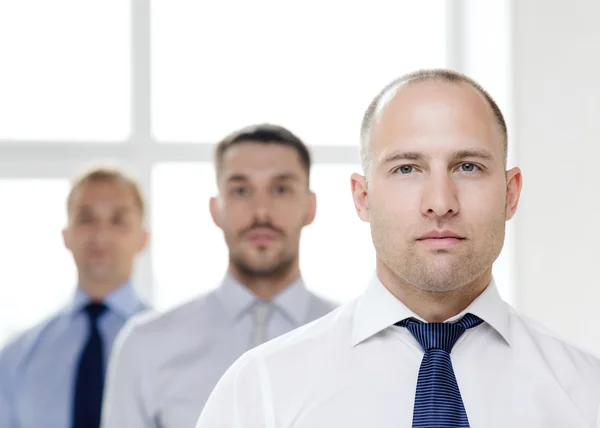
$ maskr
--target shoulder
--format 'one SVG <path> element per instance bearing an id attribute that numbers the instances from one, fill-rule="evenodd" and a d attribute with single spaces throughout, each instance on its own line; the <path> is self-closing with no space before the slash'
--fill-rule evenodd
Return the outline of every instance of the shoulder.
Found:
<path id="1" fill-rule="evenodd" d="M 8 341 L 0 350 L 0 371 L 16 371 L 20 365 L 25 363 L 34 353 L 39 342 L 56 328 L 61 320 L 69 315 L 62 311 L 52 315 L 33 326 L 14 335 Z"/>
<path id="2" fill-rule="evenodd" d="M 355 307 L 355 300 L 331 311 L 325 315 L 253 349 L 248 352 L 250 359 L 264 360 L 268 362 L 279 361 L 287 361 L 298 359 L 304 360 L 309 356 L 322 355 L 323 352 L 327 353 L 330 348 L 335 348 L 342 344 L 350 344 L 352 320 Z"/>
<path id="3" fill-rule="evenodd" d="M 188 329 L 194 329 L 210 319 L 218 302 L 213 291 L 163 312 L 152 309 L 141 312 L 131 317 L 120 331 L 117 343 L 118 348 L 125 346 L 129 348 L 151 344 L 155 346 L 163 341 L 171 342 L 180 336 L 179 333 Z"/>
<path id="4" fill-rule="evenodd" d="M 519 314 L 511 308 L 513 323 L 519 326 L 522 334 L 516 335 L 516 340 L 526 340 L 535 345 L 535 349 L 542 355 L 543 359 L 550 368 L 554 371 L 570 378 L 588 379 L 593 382 L 600 383 L 600 359 L 592 353 L 577 346 L 554 332 L 539 322 L 525 315 Z"/>
<path id="5" fill-rule="evenodd" d="M 311 311 L 320 317 L 330 312 L 340 306 L 339 303 L 325 298 L 311 291 L 310 293 L 311 297 Z"/>
<path id="6" fill-rule="evenodd" d="M 229 406 L 222 407 L 232 396 L 245 397 L 238 410 L 245 417 L 248 413 L 255 414 L 247 409 L 262 408 L 261 398 L 280 390 L 281 385 L 300 384 L 305 381 L 315 378 L 315 369 L 335 360 L 341 343 L 350 347 L 350 332 L 354 302 L 338 308 L 320 318 L 246 352 L 233 363 L 221 378 L 207 403 L 208 414 L 203 416 L 207 421 L 220 420 L 222 410 L 229 410 Z M 214 426 L 206 421 L 204 426 Z"/>

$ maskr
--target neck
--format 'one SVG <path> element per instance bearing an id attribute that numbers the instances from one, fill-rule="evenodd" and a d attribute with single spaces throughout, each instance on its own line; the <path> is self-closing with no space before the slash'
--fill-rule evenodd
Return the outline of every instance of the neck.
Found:
<path id="1" fill-rule="evenodd" d="M 274 273 L 270 275 L 257 275 L 244 272 L 235 266 L 230 264 L 227 271 L 239 282 L 249 289 L 254 295 L 263 300 L 268 301 L 285 289 L 300 275 L 298 264 L 297 262 L 283 272 Z"/>
<path id="2" fill-rule="evenodd" d="M 430 323 L 442 322 L 460 313 L 468 307 L 487 287 L 491 281 L 492 275 L 492 269 L 490 268 L 472 282 L 455 290 L 444 292 L 430 292 L 421 290 L 403 281 L 378 259 L 377 264 L 377 273 L 380 280 L 389 291 L 409 309 L 426 321 Z"/>
<path id="3" fill-rule="evenodd" d="M 91 300 L 96 301 L 101 301 L 105 299 L 108 294 L 109 294 L 127 281 L 127 279 L 108 281 L 95 281 L 88 278 L 84 278 L 80 276 L 79 279 L 79 287 L 89 296 Z"/>

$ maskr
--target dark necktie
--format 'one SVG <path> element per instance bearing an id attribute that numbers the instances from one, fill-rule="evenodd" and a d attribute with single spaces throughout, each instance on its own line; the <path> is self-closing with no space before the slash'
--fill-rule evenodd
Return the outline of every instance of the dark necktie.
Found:
<path id="1" fill-rule="evenodd" d="M 106 311 L 107 307 L 101 303 L 89 303 L 85 308 L 89 323 L 89 337 L 81 353 L 77 371 L 74 391 L 73 412 L 73 421 L 72 428 L 99 428 L 100 422 L 101 406 L 104 382 L 103 345 L 98 326 L 98 321 L 101 315 Z"/>
<path id="2" fill-rule="evenodd" d="M 468 329 L 480 324 L 484 321 L 471 314 L 466 314 L 461 320 L 455 323 L 424 323 L 413 318 L 406 319 L 395 324 L 407 328 L 419 343 L 425 352 L 419 371 L 416 390 L 413 417 L 413 428 L 469 428 L 469 423 L 450 358 L 450 353 L 457 340 Z"/>

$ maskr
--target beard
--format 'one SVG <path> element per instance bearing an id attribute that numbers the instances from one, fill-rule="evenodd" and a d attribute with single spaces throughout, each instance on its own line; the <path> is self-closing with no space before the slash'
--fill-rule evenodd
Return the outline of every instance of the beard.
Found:
<path id="1" fill-rule="evenodd" d="M 230 257 L 231 264 L 243 275 L 249 277 L 254 277 L 274 279 L 286 277 L 286 276 L 293 267 L 295 258 L 294 255 L 282 253 L 276 256 L 272 261 L 258 262 L 252 260 L 248 257 L 242 254 L 236 253 L 232 253 Z"/>
<path id="2" fill-rule="evenodd" d="M 290 234 L 285 232 L 283 229 L 269 221 L 255 221 L 248 227 L 244 229 L 235 235 L 236 239 L 232 239 L 232 235 L 225 234 L 225 238 L 230 251 L 229 256 L 230 264 L 235 267 L 238 272 L 247 277 L 254 278 L 277 279 L 284 278 L 289 274 L 290 270 L 294 269 L 295 263 L 298 259 L 298 242 L 295 242 L 295 250 L 292 246 L 294 242 L 289 241 Z M 251 249 L 244 249 L 245 245 L 241 244 L 239 240 L 243 240 L 246 234 L 258 228 L 264 228 L 270 230 L 274 233 L 282 240 L 281 247 L 277 250 L 271 249 L 266 245 Z M 300 225 L 292 236 L 299 235 L 303 225 Z"/>
<path id="3" fill-rule="evenodd" d="M 403 282 L 425 292 L 443 293 L 453 291 L 471 284 L 492 266 L 502 250 L 505 234 L 505 213 L 486 224 L 485 232 L 477 240 L 474 235 L 458 244 L 457 248 L 436 251 L 420 248 L 418 243 L 413 240 L 406 244 L 405 232 L 390 233 L 390 225 L 372 222 L 372 236 L 378 258 L 388 267 L 393 274 Z"/>

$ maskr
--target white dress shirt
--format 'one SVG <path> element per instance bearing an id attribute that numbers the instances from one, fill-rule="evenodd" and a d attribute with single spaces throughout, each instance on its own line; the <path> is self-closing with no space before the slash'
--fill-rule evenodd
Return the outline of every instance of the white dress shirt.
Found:
<path id="1" fill-rule="evenodd" d="M 126 325 L 116 341 L 108 370 L 102 417 L 102 428 L 192 428 L 200 415 L 204 403 L 217 382 L 229 366 L 251 346 L 253 323 L 253 306 L 260 302 L 249 290 L 228 275 L 218 289 L 163 314 L 148 314 L 133 319 Z M 320 317 L 334 309 L 335 305 L 316 296 L 307 290 L 302 280 L 299 278 L 273 299 L 265 331 L 266 339 L 272 339 Z"/>
<path id="2" fill-rule="evenodd" d="M 418 371 L 425 352 L 407 329 L 393 324 L 409 317 L 420 319 L 398 300 L 374 277 L 365 293 L 356 300 L 339 308 L 321 319 L 245 353 L 222 377 L 205 406 L 196 428 L 366 428 L 411 428 Z M 594 428 L 600 401 L 600 361 L 562 341 L 536 323 L 518 314 L 501 299 L 493 282 L 463 313 L 446 321 L 453 322 L 469 312 L 483 319 L 484 323 L 465 332 L 453 348 L 451 358 L 471 428 Z"/>

